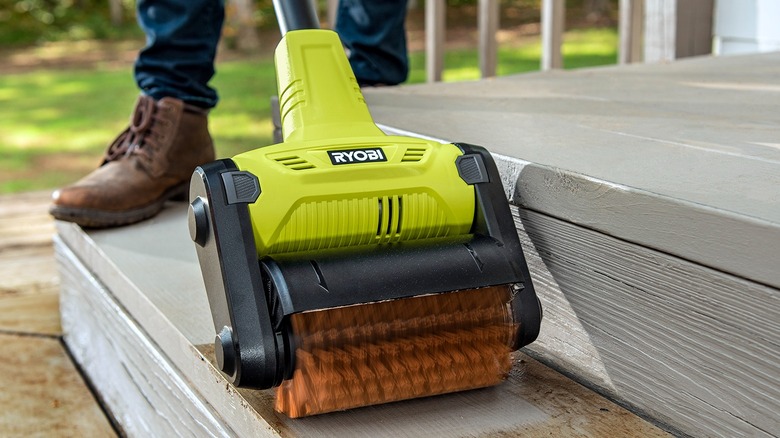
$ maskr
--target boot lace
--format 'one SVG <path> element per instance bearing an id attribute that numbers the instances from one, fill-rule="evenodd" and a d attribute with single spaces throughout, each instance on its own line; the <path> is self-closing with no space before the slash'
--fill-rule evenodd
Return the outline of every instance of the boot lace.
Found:
<path id="1" fill-rule="evenodd" d="M 140 155 L 147 159 L 151 159 L 151 154 L 159 149 L 160 131 L 169 123 L 158 115 L 160 110 L 152 98 L 146 97 L 140 100 L 135 109 L 130 125 L 114 140 L 105 153 L 103 164 L 133 155 Z"/>

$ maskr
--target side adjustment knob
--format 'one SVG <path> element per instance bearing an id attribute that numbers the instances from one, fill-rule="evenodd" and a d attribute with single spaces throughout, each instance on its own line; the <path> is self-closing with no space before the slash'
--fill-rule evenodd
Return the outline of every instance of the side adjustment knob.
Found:
<path id="1" fill-rule="evenodd" d="M 199 196 L 193 200 L 188 209 L 188 226 L 191 239 L 197 244 L 203 247 L 208 239 L 209 231 L 209 222 L 206 202 Z"/>
<path id="2" fill-rule="evenodd" d="M 235 372 L 236 358 L 234 345 L 232 337 L 232 330 L 225 325 L 215 339 L 215 355 L 217 364 L 220 370 L 226 374 L 231 375 Z"/>

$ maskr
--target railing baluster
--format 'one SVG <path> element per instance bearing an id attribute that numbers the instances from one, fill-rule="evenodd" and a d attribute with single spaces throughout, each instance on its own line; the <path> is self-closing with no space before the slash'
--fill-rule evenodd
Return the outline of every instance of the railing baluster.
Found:
<path id="1" fill-rule="evenodd" d="M 327 0 L 327 15 L 328 25 L 331 29 L 335 29 L 335 23 L 336 19 L 339 0 Z"/>
<path id="2" fill-rule="evenodd" d="M 565 5 L 564 0 L 543 0 L 542 5 L 542 21 L 541 25 L 542 31 L 542 46 L 541 69 L 546 70 L 563 68 L 561 49 L 565 24 Z"/>
<path id="3" fill-rule="evenodd" d="M 620 0 L 619 5 L 619 55 L 618 63 L 623 64 L 638 62 L 642 61 L 642 44 L 644 13 L 643 0 Z"/>
<path id="4" fill-rule="evenodd" d="M 425 28 L 426 50 L 426 74 L 428 82 L 434 82 L 441 81 L 444 61 L 444 50 L 446 19 L 446 5 L 445 0 L 427 0 L 425 4 Z"/>
<path id="5" fill-rule="evenodd" d="M 480 71 L 483 78 L 496 76 L 497 68 L 497 43 L 496 36 L 499 26 L 499 1 L 495 0 L 479 0 L 478 5 L 478 19 L 479 47 L 478 47 Z"/>

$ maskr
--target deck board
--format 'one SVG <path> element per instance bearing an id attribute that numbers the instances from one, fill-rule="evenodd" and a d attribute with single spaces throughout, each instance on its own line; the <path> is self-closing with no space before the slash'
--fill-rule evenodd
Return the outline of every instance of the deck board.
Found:
<path id="1" fill-rule="evenodd" d="M 99 388 L 109 394 L 124 393 L 120 388 L 128 387 L 126 375 L 138 376 L 129 380 L 144 382 L 141 394 L 152 390 L 158 403 L 176 398 L 177 402 L 165 402 L 165 406 L 185 406 L 189 411 L 170 409 L 165 416 L 171 424 L 184 423 L 194 410 L 203 414 L 213 408 L 214 430 L 241 435 L 260 434 L 291 436 L 418 436 L 421 432 L 433 436 L 487 436 L 495 434 L 513 435 L 527 432 L 533 436 L 570 434 L 582 431 L 598 436 L 618 427 L 643 436 L 662 436 L 666 433 L 617 405 L 519 353 L 510 379 L 498 387 L 365 408 L 293 421 L 273 411 L 272 391 L 237 390 L 227 383 L 213 365 L 213 327 L 194 249 L 187 233 L 185 204 L 174 204 L 150 221 L 116 230 L 86 232 L 71 224 L 60 223 L 57 249 L 63 269 L 63 321 L 67 341 L 78 361 L 90 364 L 87 368 Z M 117 399 L 114 403 L 131 430 L 142 430 L 136 420 L 145 424 L 159 424 L 158 413 L 141 404 L 133 405 Z M 83 329 L 95 324 L 85 319 L 86 314 L 99 321 L 110 317 L 114 353 L 101 356 L 90 354 L 87 345 L 109 345 L 100 331 Z M 186 389 L 194 394 L 183 404 L 179 397 L 162 390 L 163 381 L 190 382 Z M 176 435 L 186 433 L 173 427 L 161 429 Z M 146 348 L 151 358 L 142 358 Z"/>
<path id="2" fill-rule="evenodd" d="M 0 364 L 0 436 L 116 436 L 115 431 L 64 348 L 60 336 L 62 332 L 59 311 L 59 277 L 52 247 L 53 221 L 46 211 L 50 196 L 49 192 L 32 192 L 12 195 L 0 195 L 0 341 L 3 347 L 3 359 Z"/>
<path id="3" fill-rule="evenodd" d="M 780 411 L 780 320 L 780 139 L 780 53 L 715 58 L 694 58 L 662 65 L 635 65 L 526 74 L 472 82 L 421 85 L 366 90 L 365 95 L 373 116 L 388 133 L 403 133 L 441 140 L 473 143 L 487 147 L 495 156 L 508 199 L 515 206 L 516 220 L 545 313 L 540 339 L 528 348 L 535 357 L 680 432 L 697 436 L 777 436 L 780 422 L 774 412 Z"/>
<path id="4" fill-rule="evenodd" d="M 0 333 L 29 334 L 35 334 L 55 336 L 61 335 L 62 331 L 59 312 L 59 297 L 58 290 L 53 293 L 6 297 L 0 298 Z"/>
<path id="5" fill-rule="evenodd" d="M 472 82 L 430 84 L 367 90 L 365 95 L 375 121 L 387 126 L 448 141 L 461 141 L 485 146 L 516 173 L 509 176 L 511 195 L 521 205 L 643 245 L 780 289 L 780 271 L 775 262 L 780 255 L 780 198 L 780 53 L 716 58 L 692 58 L 662 65 L 638 65 L 526 74 Z"/>
<path id="6" fill-rule="evenodd" d="M 117 436 L 57 338 L 9 335 L 0 333 L 0 340 L 4 349 L 4 358 L 0 363 L 0 385 L 3 389 L 0 393 L 0 432 L 3 436 Z"/>
<path id="7" fill-rule="evenodd" d="M 521 354 L 510 381 L 494 389 L 438 397 L 292 421 L 273 413 L 271 392 L 236 390 L 215 370 L 209 349 L 214 333 L 192 242 L 188 238 L 183 205 L 171 205 L 153 220 L 118 230 L 84 232 L 73 224 L 59 224 L 58 254 L 68 275 L 63 295 L 78 308 L 85 299 L 121 315 L 116 326 L 129 336 L 119 337 L 136 358 L 147 347 L 162 372 L 116 354 L 117 363 L 100 369 L 129 369 L 152 388 L 163 388 L 166 375 L 178 382 L 190 382 L 192 408 L 228 434 L 310 435 L 328 432 L 338 436 L 390 434 L 399 435 L 605 435 L 618 428 L 622 417 L 631 436 L 664 433 L 635 415 L 648 417 L 674 434 L 700 436 L 778 436 L 780 403 L 780 289 L 780 179 L 780 53 L 736 57 L 691 59 L 664 65 L 640 65 L 523 75 L 457 84 L 432 84 L 365 91 L 373 116 L 388 131 L 485 145 L 495 156 L 545 315 L 540 338 L 524 352 L 566 375 L 566 379 Z M 86 330 L 88 311 L 62 312 L 66 338 L 80 361 L 95 361 L 86 348 L 91 342 L 106 344 L 99 330 Z M 569 377 L 631 409 L 633 414 L 577 385 Z M 106 391 L 118 390 L 110 373 L 100 380 Z M 189 411 L 173 410 L 170 414 L 188 418 Z M 161 391 L 160 400 L 178 399 Z M 156 415 L 149 403 L 144 415 Z M 398 420 L 408 414 L 414 421 Z"/>
<path id="8" fill-rule="evenodd" d="M 529 210 L 515 209 L 518 221 L 522 220 L 521 240 L 527 248 L 528 261 L 546 312 L 539 341 L 528 348 L 533 355 L 610 396 L 632 406 L 634 410 L 692 436 L 773 436 L 773 430 L 780 430 L 780 420 L 776 415 L 780 393 L 777 383 L 780 354 L 775 341 L 780 335 L 776 309 L 766 305 L 778 299 L 776 290 L 691 263 L 650 249 L 639 247 Z"/>

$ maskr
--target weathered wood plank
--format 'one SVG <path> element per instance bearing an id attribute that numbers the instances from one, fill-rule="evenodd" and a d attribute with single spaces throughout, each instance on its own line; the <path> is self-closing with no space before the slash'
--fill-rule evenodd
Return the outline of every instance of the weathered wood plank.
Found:
<path id="1" fill-rule="evenodd" d="M 481 75 L 484 78 L 496 76 L 498 57 L 498 50 L 496 36 L 499 26 L 499 12 L 500 4 L 498 0 L 478 0 L 478 45 L 479 63 Z"/>
<path id="2" fill-rule="evenodd" d="M 6 297 L 0 298 L 0 333 L 31 334 L 59 336 L 62 332 L 59 313 L 59 296 L 56 290 L 51 293 Z"/>
<path id="3" fill-rule="evenodd" d="M 588 192 L 587 179 L 569 190 L 565 171 L 551 183 L 551 190 L 530 194 L 529 199 L 541 211 L 643 245 L 780 289 L 780 270 L 772 261 L 780 259 L 780 203 L 780 150 L 777 146 L 780 135 L 780 53 L 716 58 L 694 58 L 663 65 L 637 65 L 546 74 L 536 73 L 465 83 L 443 83 L 364 92 L 377 122 L 436 138 L 480 144 L 503 156 L 579 173 L 593 180 L 608 182 L 600 192 Z M 641 202 L 634 202 L 637 193 L 643 194 Z"/>
<path id="4" fill-rule="evenodd" d="M 687 0 L 677 3 L 675 54 L 676 58 L 680 58 L 705 55 L 712 53 L 713 39 L 714 13 L 714 0 Z"/>
<path id="5" fill-rule="evenodd" d="M 24 216 L 37 215 L 46 212 L 46 209 L 51 199 L 51 191 L 45 191 L 24 192 L 16 194 L 0 194 L 0 217 L 15 216 Z"/>
<path id="6" fill-rule="evenodd" d="M 47 211 L 51 196 L 50 192 L 33 192 L 10 195 L 0 195 L 0 255 L 9 249 L 34 246 L 50 246 L 54 228 L 53 222 Z"/>
<path id="7" fill-rule="evenodd" d="M 776 317 L 780 312 L 780 291 L 727 275 L 646 248 L 640 247 L 523 208 L 516 220 L 525 246 L 535 248 L 528 257 L 546 313 L 540 341 L 528 348 L 548 363 L 552 363 L 649 416 L 687 434 L 698 436 L 774 436 L 780 428 L 780 419 L 774 414 L 780 410 L 780 387 L 776 384 L 780 371 L 780 322 Z M 588 378 L 576 354 L 567 354 L 582 348 L 576 337 L 572 339 L 572 320 L 554 316 L 561 307 L 572 313 L 598 354 L 597 368 L 591 365 L 586 371 L 600 376 Z"/>
<path id="8" fill-rule="evenodd" d="M 523 234 L 533 277 L 546 309 L 540 339 L 529 348 L 535 356 L 682 433 L 706 436 L 774 436 L 780 428 L 776 413 L 780 408 L 779 366 L 780 261 L 780 149 L 776 140 L 780 137 L 780 54 L 767 55 L 681 61 L 665 65 L 645 65 L 519 76 L 461 84 L 437 84 L 365 92 L 373 115 L 390 132 L 417 133 L 430 138 L 483 144 L 495 154 L 509 200 L 521 209 Z"/>
<path id="9" fill-rule="evenodd" d="M 61 333 L 58 308 L 59 279 L 51 245 L 51 238 L 54 232 L 53 221 L 46 211 L 50 198 L 49 192 L 35 192 L 0 196 L 0 332 L 10 333 L 56 335 Z"/>
<path id="10" fill-rule="evenodd" d="M 624 64 L 640 62 L 642 56 L 643 10 L 644 0 L 619 0 L 619 37 L 618 60 L 619 64 Z"/>
<path id="11" fill-rule="evenodd" d="M 677 17 L 677 0 L 645 0 L 644 45 L 644 61 L 649 63 L 668 62 L 676 59 Z"/>
<path id="12" fill-rule="evenodd" d="M 63 296 L 63 323 L 68 344 L 74 343 L 74 357 L 85 361 L 87 374 L 96 373 L 97 386 L 108 393 L 125 391 L 129 380 L 143 382 L 158 393 L 161 401 L 171 399 L 164 391 L 180 391 L 175 383 L 166 388 L 154 380 L 191 382 L 189 388 L 199 396 L 168 405 L 170 417 L 183 418 L 189 414 L 176 410 L 179 405 L 201 400 L 237 435 L 267 433 L 288 436 L 395 436 L 427 434 L 434 436 L 498 434 L 513 434 L 528 430 L 534 436 L 581 432 L 600 436 L 614 429 L 632 431 L 649 436 L 663 435 L 660 430 L 602 398 L 543 368 L 531 360 L 518 355 L 518 364 L 509 381 L 496 388 L 373 407 L 293 421 L 273 412 L 271 391 L 238 390 L 227 384 L 212 364 L 211 344 L 214 333 L 194 251 L 187 235 L 184 205 L 176 205 L 166 210 L 155 219 L 119 230 L 84 232 L 71 224 L 59 224 L 61 253 L 68 254 L 72 249 L 77 256 L 60 257 L 65 266 L 89 265 L 92 272 L 68 267 Z M 111 354 L 92 355 L 86 345 L 111 345 Z M 87 366 L 106 357 L 122 361 L 122 366 Z M 121 331 L 113 334 L 94 329 L 98 323 L 84 320 L 112 318 L 99 324 Z M 140 409 L 135 418 L 161 415 L 148 409 Z M 129 411 L 148 404 L 118 405 Z M 117 415 L 133 423 L 130 413 Z M 143 349 L 150 351 L 151 358 L 143 358 Z M 136 327 L 131 334 L 124 327 Z"/>
<path id="13" fill-rule="evenodd" d="M 102 400 L 125 433 L 132 436 L 234 436 L 234 432 L 224 424 L 186 380 L 182 378 L 156 346 L 114 300 L 107 294 L 99 283 L 68 248 L 59 243 L 57 247 L 62 277 L 62 317 L 67 345 L 99 393 Z"/>
<path id="14" fill-rule="evenodd" d="M 116 436 L 111 425 L 101 411 L 58 339 L 43 337 L 0 334 L 0 343 L 3 347 L 3 358 L 0 362 L 0 425 L 0 435 L 7 436 L 92 436 L 107 437 Z"/>
<path id="15" fill-rule="evenodd" d="M 0 366 L 0 436 L 115 436 L 113 429 L 67 354 L 59 338 L 61 331 L 59 311 L 59 280 L 51 242 L 54 231 L 53 221 L 46 210 L 50 201 L 50 192 L 32 192 L 0 196 L 0 341 L 5 349 Z"/>
<path id="16" fill-rule="evenodd" d="M 697 436 L 774 436 L 780 425 L 780 419 L 770 413 L 780 410 L 780 387 L 776 384 L 780 371 L 780 320 L 780 291 L 564 221 L 528 208 L 545 207 L 545 201 L 578 212 L 568 216 L 574 220 L 593 217 L 589 210 L 601 211 L 599 197 L 610 207 L 603 215 L 623 214 L 620 204 L 633 209 L 646 203 L 638 192 L 633 199 L 614 200 L 609 194 L 620 193 L 621 187 L 573 173 L 499 156 L 498 162 L 508 197 L 525 208 L 512 207 L 537 291 L 546 311 L 539 340 L 527 348 L 534 356 L 603 393 L 634 407 L 637 411 L 681 433 Z M 693 226 L 701 226 L 707 219 L 693 217 Z"/>
<path id="17" fill-rule="evenodd" d="M 50 240 L 46 246 L 36 244 L 29 246 L 3 250 L 0 254 L 0 299 L 6 296 L 14 296 L 34 294 L 57 294 L 59 282 Z"/>
<path id="18" fill-rule="evenodd" d="M 427 82 L 441 82 L 444 65 L 446 23 L 446 4 L 444 0 L 429 0 L 425 2 L 425 22 L 426 72 Z"/>
<path id="19" fill-rule="evenodd" d="M 565 26 L 565 4 L 563 0 L 543 0 L 542 5 L 542 21 L 541 25 L 542 31 L 542 45 L 541 70 L 559 69 L 563 67 L 563 60 L 561 48 L 563 41 L 563 34 Z"/>
<path id="20" fill-rule="evenodd" d="M 514 356 L 514 367 L 507 382 L 496 387 L 470 391 L 458 394 L 407 401 L 388 405 L 368 407 L 357 410 L 298 420 L 288 423 L 291 432 L 299 436 L 364 436 L 381 437 L 418 436 L 424 433 L 434 436 L 509 436 L 540 437 L 576 435 L 591 436 L 668 436 L 667 434 L 582 386 L 573 384 L 570 380 L 519 351 Z M 253 406 L 268 406 L 267 393 L 258 397 L 258 391 L 239 390 Z M 386 424 L 389 417 L 404 418 L 404 422 L 395 422 L 390 428 Z"/>

